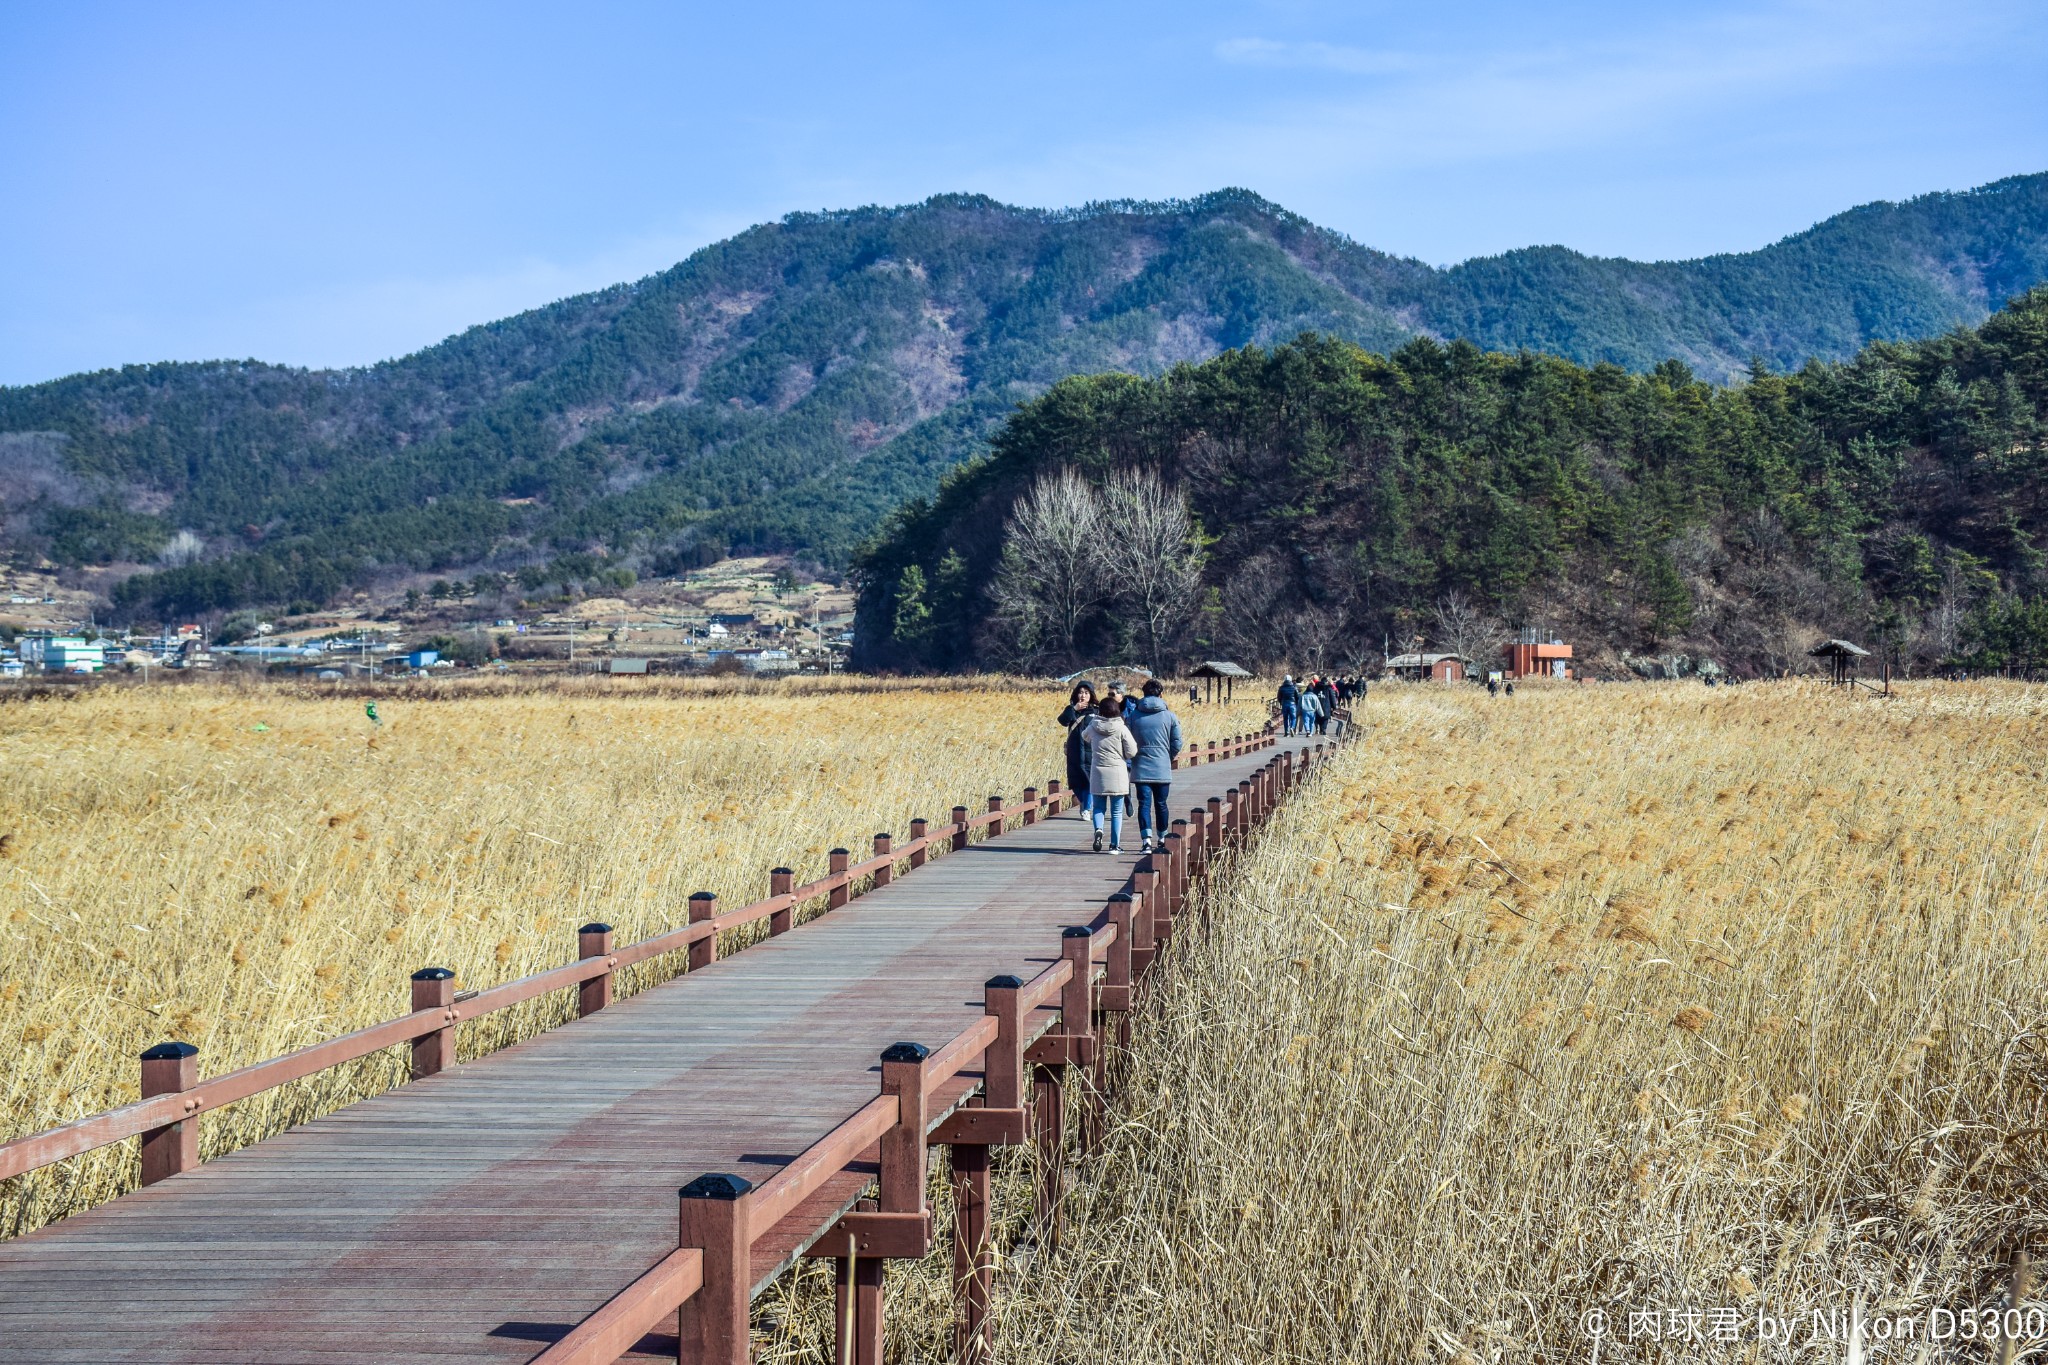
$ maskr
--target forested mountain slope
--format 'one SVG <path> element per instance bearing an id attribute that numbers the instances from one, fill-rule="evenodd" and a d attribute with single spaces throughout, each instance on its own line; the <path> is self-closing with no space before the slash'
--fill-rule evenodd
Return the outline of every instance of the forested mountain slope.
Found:
<path id="1" fill-rule="evenodd" d="M 1847 635 L 1921 666 L 2048 667 L 2048 286 L 2029 292 L 1981 325 L 1918 343 L 1873 343 L 1853 359 L 1714 386 L 1670 360 L 1645 373 L 1417 338 L 1385 357 L 1324 336 L 1240 350 L 1157 377 L 1074 376 L 1019 411 L 994 436 L 992 454 L 959 470 L 934 499 L 910 503 L 861 560 L 856 662 L 874 668 L 938 669 L 987 664 L 1057 669 L 1112 658 L 1168 667 L 1191 656 L 1344 668 L 1376 659 L 1384 641 L 1463 649 L 1524 623 L 1559 630 L 1600 667 L 1622 667 L 1623 655 L 1676 656 L 1754 674 L 1795 666 L 1818 635 Z M 1136 470 L 1190 507 L 1197 524 L 1183 539 L 1190 570 L 1163 632 L 1146 623 L 1147 568 L 1181 553 L 1175 544 L 1119 555 L 1143 528 L 1091 528 L 1097 511 L 1067 472 L 1111 493 Z"/>
<path id="2" fill-rule="evenodd" d="M 317 372 L 247 362 L 137 366 L 0 391 L 0 506 L 8 548 L 64 562 L 148 568 L 114 592 L 123 612 L 148 619 L 253 603 L 322 602 L 344 589 L 419 571 L 518 566 L 574 549 L 659 570 L 742 546 L 789 550 L 839 564 L 893 506 L 931 489 L 1014 406 L 1071 373 L 1146 373 L 1311 331 L 1386 350 L 1419 333 L 1643 369 L 1674 355 L 1712 379 L 1738 375 L 1754 353 L 1779 368 L 1850 355 L 1869 339 L 1920 337 L 1981 319 L 2008 296 L 2048 276 L 2048 174 L 1854 211 L 1751 254 L 1652 266 L 1541 247 L 1440 270 L 1366 249 L 1239 190 L 1168 204 L 1111 204 L 1064 212 L 1013 209 L 976 196 L 944 196 L 913 207 L 790 216 L 702 250 L 668 272 L 476 328 L 410 357 L 360 370 Z"/>

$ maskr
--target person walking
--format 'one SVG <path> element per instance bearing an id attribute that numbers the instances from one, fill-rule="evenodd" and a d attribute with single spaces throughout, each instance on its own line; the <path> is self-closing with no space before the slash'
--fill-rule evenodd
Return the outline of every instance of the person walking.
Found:
<path id="1" fill-rule="evenodd" d="M 1312 683 L 1301 690 L 1299 702 L 1301 715 L 1300 734 L 1305 736 L 1315 733 L 1321 714 L 1321 696 Z"/>
<path id="2" fill-rule="evenodd" d="M 1089 794 L 1088 769 L 1085 759 L 1085 741 L 1082 731 L 1092 718 L 1096 699 L 1092 685 L 1084 680 L 1073 687 L 1068 704 L 1059 715 L 1059 721 L 1067 730 L 1064 746 L 1068 790 L 1074 793 L 1077 802 L 1085 804 Z"/>
<path id="3" fill-rule="evenodd" d="M 1184 744 L 1180 723 L 1163 698 L 1164 686 L 1155 678 L 1146 682 L 1130 728 L 1137 743 L 1137 753 L 1130 773 L 1137 792 L 1137 814 L 1141 835 L 1141 852 L 1150 852 L 1161 846 L 1170 821 L 1168 802 L 1174 761 Z"/>
<path id="4" fill-rule="evenodd" d="M 1291 675 L 1285 675 L 1278 691 L 1277 700 L 1282 712 L 1284 735 L 1291 737 L 1295 734 L 1301 718 L 1300 701 L 1301 694 Z"/>
<path id="5" fill-rule="evenodd" d="M 1084 724 L 1084 737 L 1088 753 L 1089 806 L 1094 828 L 1094 851 L 1103 852 L 1104 820 L 1108 816 L 1109 852 L 1121 854 L 1120 840 L 1125 801 L 1130 793 L 1130 761 L 1137 756 L 1138 744 L 1123 720 L 1120 707 L 1114 697 L 1106 697 L 1097 705 L 1096 714 Z"/>

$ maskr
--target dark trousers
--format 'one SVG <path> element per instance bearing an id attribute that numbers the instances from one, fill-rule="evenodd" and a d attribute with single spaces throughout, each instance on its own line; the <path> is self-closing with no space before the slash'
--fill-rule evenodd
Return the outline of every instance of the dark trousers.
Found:
<path id="1" fill-rule="evenodd" d="M 1168 803 L 1171 782 L 1140 781 L 1134 783 L 1138 804 L 1138 818 L 1141 836 L 1163 838 L 1168 831 L 1171 819 Z"/>

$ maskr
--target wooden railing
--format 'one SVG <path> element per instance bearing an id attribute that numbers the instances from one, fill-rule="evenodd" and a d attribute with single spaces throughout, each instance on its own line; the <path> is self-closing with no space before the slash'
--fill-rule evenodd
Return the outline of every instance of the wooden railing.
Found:
<path id="1" fill-rule="evenodd" d="M 679 1325 L 679 1360 L 734 1365 L 748 1361 L 751 1296 L 801 1254 L 836 1262 L 836 1360 L 879 1361 L 882 1357 L 882 1265 L 889 1259 L 920 1259 L 932 1250 L 932 1219 L 926 1204 L 928 1147 L 948 1146 L 952 1173 L 955 1352 L 963 1362 L 988 1360 L 994 1265 L 989 1148 L 1035 1142 L 1042 1156 L 1033 1212 L 1043 1245 L 1058 1246 L 1068 1068 L 1082 1068 L 1088 1103 L 1082 1139 L 1099 1142 L 1110 1083 L 1109 1047 L 1190 904 L 1190 893 L 1223 851 L 1241 842 L 1327 754 L 1320 743 L 1300 753 L 1282 753 L 1224 795 L 1191 809 L 1090 922 L 1063 930 L 1060 960 L 1028 981 L 1002 974 L 984 983 L 984 1016 L 936 1049 L 901 1041 L 881 1054 L 880 1093 L 758 1187 L 732 1173 L 708 1172 L 679 1190 L 679 1245 L 535 1359 L 535 1365 L 609 1365 L 657 1326 Z M 1268 733 L 1246 749 L 1273 743 Z"/>
<path id="2" fill-rule="evenodd" d="M 398 1045 L 411 1044 L 411 1076 L 432 1075 L 455 1062 L 456 1031 L 461 1024 L 571 986 L 577 986 L 579 1018 L 612 1003 L 615 972 L 672 952 L 688 950 L 687 968 L 696 970 L 718 959 L 718 934 L 766 919 L 770 938 L 794 928 L 797 908 L 823 898 L 828 910 L 846 905 L 862 880 L 886 886 L 900 873 L 926 866 L 932 853 L 965 848 L 977 829 L 999 836 L 1013 818 L 1028 826 L 1065 808 L 1071 797 L 1056 780 L 1044 789 L 1027 788 L 1017 804 L 992 795 L 981 814 L 956 805 L 949 823 L 934 828 L 925 820 L 912 821 L 912 839 L 898 848 L 889 834 L 875 835 L 873 856 L 854 864 L 845 848 L 830 851 L 827 876 L 795 887 L 790 868 L 772 869 L 768 897 L 722 913 L 715 895 L 701 891 L 688 898 L 688 923 L 624 947 L 615 947 L 610 925 L 591 923 L 579 929 L 577 961 L 474 993 L 458 995 L 453 972 L 435 966 L 412 974 L 411 1013 L 206 1080 L 198 1079 L 198 1048 L 178 1040 L 156 1044 L 140 1055 L 142 1099 L 93 1116 L 0 1144 L 0 1181 L 136 1136 L 141 1137 L 141 1183 L 149 1184 L 198 1164 L 199 1117 L 278 1087 Z M 1250 752 L 1273 743 L 1270 730 L 1207 743 L 1209 763 Z"/>

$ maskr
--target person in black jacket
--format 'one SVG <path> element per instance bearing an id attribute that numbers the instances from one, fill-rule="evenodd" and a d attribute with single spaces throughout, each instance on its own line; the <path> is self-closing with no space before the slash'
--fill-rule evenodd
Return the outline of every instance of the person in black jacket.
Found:
<path id="1" fill-rule="evenodd" d="M 1059 715 L 1058 721 L 1067 731 L 1064 750 L 1068 789 L 1074 793 L 1078 801 L 1085 802 L 1089 794 L 1088 768 L 1084 752 L 1083 730 L 1094 711 L 1096 698 L 1092 684 L 1083 680 L 1073 687 L 1068 704 Z"/>

